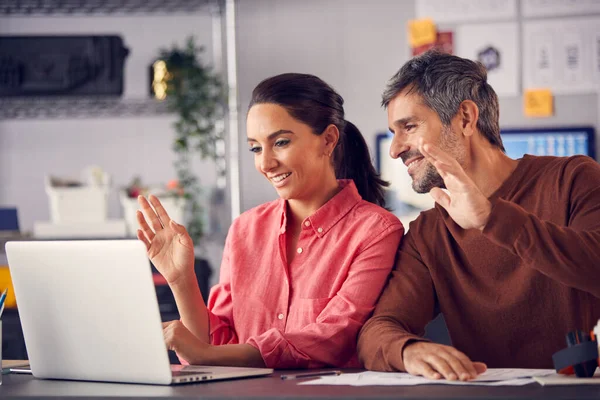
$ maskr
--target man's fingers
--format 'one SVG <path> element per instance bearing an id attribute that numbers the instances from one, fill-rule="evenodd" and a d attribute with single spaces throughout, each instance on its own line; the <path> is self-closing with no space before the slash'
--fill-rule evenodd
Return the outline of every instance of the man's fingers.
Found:
<path id="1" fill-rule="evenodd" d="M 436 165 L 436 163 L 439 161 L 435 157 L 428 152 L 424 150 L 424 149 L 423 145 L 419 144 L 418 147 L 418 148 L 420 152 L 429 163 L 433 165 L 436 169 L 437 171 L 438 167 Z M 440 172 L 439 169 L 438 172 Z"/>
<path id="2" fill-rule="evenodd" d="M 422 342 L 409 344 L 403 351 L 403 359 L 407 372 L 416 375 L 421 375 L 430 379 L 438 379 L 442 377 L 448 380 L 454 380 L 459 379 L 464 381 L 475 378 L 486 370 L 486 365 L 479 362 L 473 362 L 463 353 L 452 347 L 438 344 Z"/>
<path id="3" fill-rule="evenodd" d="M 437 161 L 450 166 L 458 165 L 458 162 L 449 154 L 445 152 L 437 146 L 430 143 L 426 143 L 422 142 L 421 148 L 420 150 L 427 153 L 431 157 Z"/>
<path id="4" fill-rule="evenodd" d="M 428 143 L 426 144 L 422 144 L 419 148 L 420 152 L 425 156 L 427 160 L 431 162 L 443 178 L 446 173 L 458 177 L 463 177 L 465 174 L 463 169 L 456 159 L 436 146 Z"/>
<path id="5" fill-rule="evenodd" d="M 450 196 L 441 189 L 436 187 L 432 188 L 430 192 L 429 192 L 432 198 L 445 209 L 447 210 L 451 203 L 451 199 Z"/>
<path id="6" fill-rule="evenodd" d="M 428 152 L 421 146 L 419 149 L 421 153 L 430 164 L 434 167 L 441 177 L 445 180 L 451 172 L 452 168 L 448 164 L 441 160 L 435 157 Z"/>
<path id="7" fill-rule="evenodd" d="M 473 362 L 473 365 L 478 375 L 484 373 L 487 369 L 487 365 L 481 362 Z"/>
<path id="8" fill-rule="evenodd" d="M 459 375 L 457 373 L 447 361 L 443 358 L 437 355 L 433 355 L 429 359 L 425 360 L 447 380 L 453 381 L 458 379 Z"/>
<path id="9" fill-rule="evenodd" d="M 472 374 L 468 367 L 470 363 L 471 367 L 472 365 L 471 361 L 467 359 L 466 360 L 462 360 L 456 357 L 452 354 L 448 353 L 445 359 L 456 374 L 458 379 L 462 381 L 466 381 L 472 379 L 476 377 L 476 374 Z M 474 367 L 471 368 L 474 370 Z"/>
<path id="10" fill-rule="evenodd" d="M 455 348 L 449 348 L 450 356 L 452 356 L 459 360 L 466 369 L 469 374 L 470 374 L 471 378 L 475 378 L 479 373 L 476 368 L 473 361 L 463 353 Z"/>
<path id="11" fill-rule="evenodd" d="M 416 375 L 421 375 L 426 378 L 431 379 L 439 379 L 443 376 L 435 370 L 427 363 L 423 361 L 420 361 L 416 363 L 414 372 L 410 371 L 411 374 Z"/>

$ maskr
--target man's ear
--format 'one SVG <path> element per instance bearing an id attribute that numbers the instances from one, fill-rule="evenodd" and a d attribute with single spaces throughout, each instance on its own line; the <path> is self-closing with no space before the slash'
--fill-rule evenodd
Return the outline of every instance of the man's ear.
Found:
<path id="1" fill-rule="evenodd" d="M 464 136 L 472 136 L 477 130 L 477 124 L 479 116 L 479 110 L 477 105 L 473 101 L 469 100 L 465 100 L 460 104 L 457 116 L 458 118 L 459 126 Z"/>
<path id="2" fill-rule="evenodd" d="M 340 133 L 336 125 L 330 123 L 323 132 L 321 136 L 323 140 L 324 146 L 324 151 L 327 156 L 331 156 L 339 140 Z"/>

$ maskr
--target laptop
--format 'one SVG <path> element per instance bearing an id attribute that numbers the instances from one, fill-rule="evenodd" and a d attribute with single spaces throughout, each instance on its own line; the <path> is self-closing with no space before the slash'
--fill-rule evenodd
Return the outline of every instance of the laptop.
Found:
<path id="1" fill-rule="evenodd" d="M 166 385 L 268 375 L 273 369 L 205 366 L 171 366 L 163 336 L 161 319 L 150 265 L 144 244 L 137 240 L 101 240 L 97 241 L 14 241 L 6 243 L 6 251 L 32 374 L 38 378 L 154 384 Z"/>

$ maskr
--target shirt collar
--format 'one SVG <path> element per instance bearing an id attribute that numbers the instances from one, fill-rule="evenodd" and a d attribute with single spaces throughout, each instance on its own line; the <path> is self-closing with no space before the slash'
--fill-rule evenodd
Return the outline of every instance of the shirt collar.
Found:
<path id="1" fill-rule="evenodd" d="M 312 229 L 320 237 L 322 237 L 353 208 L 356 204 L 362 200 L 353 180 L 347 179 L 337 180 L 341 190 L 331 199 L 310 216 L 305 219 L 302 223 L 302 229 Z M 286 233 L 287 219 L 287 201 L 280 199 L 280 211 L 281 215 L 280 234 Z"/>

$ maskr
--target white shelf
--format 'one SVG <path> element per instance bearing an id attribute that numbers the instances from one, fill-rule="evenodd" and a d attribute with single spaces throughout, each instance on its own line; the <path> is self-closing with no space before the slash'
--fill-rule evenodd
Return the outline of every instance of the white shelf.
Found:
<path id="1" fill-rule="evenodd" d="M 175 14 L 195 12 L 200 11 L 213 5 L 218 5 L 222 2 L 217 0 L 99 0 L 3 0 L 0 3 L 0 15 L 15 16 L 85 16 L 96 15 L 101 16 L 120 15 Z"/>
<path id="2" fill-rule="evenodd" d="M 74 96 L 72 97 L 40 97 L 24 98 L 20 97 L 0 99 L 0 120 L 13 119 L 42 119 L 65 118 L 90 118 L 113 117 L 122 117 L 146 115 L 154 116 L 168 114 L 166 103 L 152 99 L 129 99 L 105 97 Z"/>

